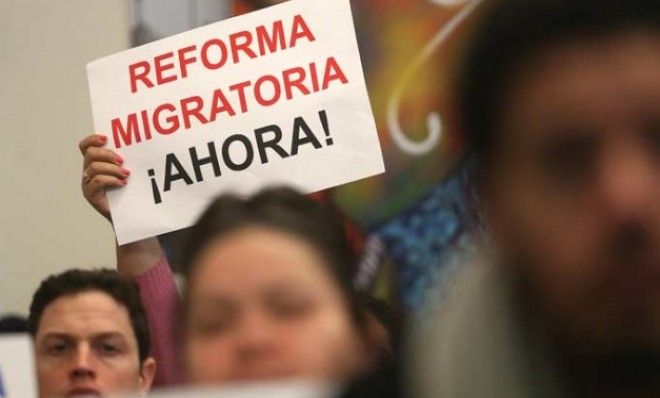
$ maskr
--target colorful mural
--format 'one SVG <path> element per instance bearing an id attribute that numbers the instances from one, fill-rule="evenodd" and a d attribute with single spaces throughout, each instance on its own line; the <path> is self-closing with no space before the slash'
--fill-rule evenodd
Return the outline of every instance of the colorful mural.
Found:
<path id="1" fill-rule="evenodd" d="M 475 242 L 481 230 L 475 210 L 477 201 L 471 183 L 471 161 L 465 160 L 459 136 L 451 126 L 451 111 L 449 93 L 452 67 L 463 27 L 479 1 L 442 0 L 352 0 L 353 10 L 367 84 L 383 150 L 387 172 L 383 175 L 343 186 L 326 193 L 340 209 L 368 235 L 364 244 L 366 253 L 357 276 L 358 284 L 381 295 L 397 297 L 405 309 L 416 310 L 422 306 L 432 286 L 444 285 L 475 250 Z M 236 0 L 234 12 L 242 13 L 279 2 L 264 0 Z"/>

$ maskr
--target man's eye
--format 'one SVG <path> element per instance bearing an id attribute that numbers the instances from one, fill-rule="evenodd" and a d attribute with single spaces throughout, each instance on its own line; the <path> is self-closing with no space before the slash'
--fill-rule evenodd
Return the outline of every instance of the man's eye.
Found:
<path id="1" fill-rule="evenodd" d="M 594 171 L 597 150 L 596 145 L 589 137 L 574 137 L 574 138 L 559 141 L 551 144 L 542 149 L 538 158 L 544 174 L 556 183 L 566 188 L 577 188 L 586 183 L 588 178 Z"/>
<path id="2" fill-rule="evenodd" d="M 47 346 L 47 353 L 51 355 L 61 355 L 67 352 L 67 351 L 69 347 L 66 343 L 55 343 Z"/>
<path id="3" fill-rule="evenodd" d="M 105 355 L 112 355 L 117 354 L 121 352 L 121 348 L 116 344 L 112 343 L 99 343 L 97 347 L 98 351 Z"/>
<path id="4" fill-rule="evenodd" d="M 646 133 L 647 142 L 649 146 L 648 147 L 653 153 L 656 156 L 660 156 L 660 118 L 656 119 L 658 120 L 653 120 L 647 124 L 645 133 Z"/>
<path id="5" fill-rule="evenodd" d="M 102 347 L 103 351 L 108 352 L 117 352 L 119 351 L 118 348 L 112 345 L 104 344 L 106 345 L 102 345 Z"/>

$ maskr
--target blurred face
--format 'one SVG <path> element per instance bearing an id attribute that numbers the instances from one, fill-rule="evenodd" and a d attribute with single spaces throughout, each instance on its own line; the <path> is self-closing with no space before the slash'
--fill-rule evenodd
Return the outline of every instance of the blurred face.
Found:
<path id="1" fill-rule="evenodd" d="M 572 42 L 550 48 L 528 62 L 508 93 L 505 110 L 500 120 L 499 147 L 488 172 L 490 179 L 486 182 L 487 208 L 495 239 L 509 261 L 528 284 L 537 311 L 548 319 L 552 330 L 568 344 L 586 351 L 660 350 L 660 36 L 647 33 L 632 33 L 608 38 Z"/>
<path id="2" fill-rule="evenodd" d="M 209 244 L 199 256 L 195 271 L 190 280 L 188 311 L 185 330 L 185 362 L 190 382 L 206 384 L 276 379 L 308 379 L 326 381 L 337 381 L 353 375 L 365 366 L 365 358 L 360 335 L 349 314 L 348 307 L 339 288 L 326 270 L 323 261 L 314 248 L 293 235 L 262 227 L 248 227 L 225 236 Z"/>
<path id="3" fill-rule="evenodd" d="M 35 338 L 36 360 L 40 397 L 101 396 L 111 392 L 126 391 L 146 393 L 150 386 L 155 370 L 153 359 L 147 359 L 141 368 L 139 360 L 137 341 L 126 309 L 105 293 L 93 291 L 61 297 L 52 302 L 44 311 Z"/>

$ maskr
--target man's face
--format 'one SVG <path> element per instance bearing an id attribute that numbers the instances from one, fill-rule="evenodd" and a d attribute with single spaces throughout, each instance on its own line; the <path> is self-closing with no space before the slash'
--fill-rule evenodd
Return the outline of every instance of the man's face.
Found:
<path id="1" fill-rule="evenodd" d="M 92 291 L 59 297 L 44 309 L 35 338 L 35 346 L 40 398 L 104 395 L 111 392 L 128 391 L 146 393 L 150 386 L 155 369 L 154 359 L 147 359 L 142 366 L 139 361 L 137 341 L 131 325 L 127 310 L 107 294 L 97 291 Z"/>
<path id="2" fill-rule="evenodd" d="M 548 320 L 549 331 L 568 345 L 598 352 L 660 349 L 660 35 L 640 32 L 598 39 L 569 42 L 549 48 L 529 60 L 504 97 L 506 103 L 499 124 L 497 153 L 487 166 L 486 207 L 496 241 L 508 262 L 528 285 L 535 311 Z"/>

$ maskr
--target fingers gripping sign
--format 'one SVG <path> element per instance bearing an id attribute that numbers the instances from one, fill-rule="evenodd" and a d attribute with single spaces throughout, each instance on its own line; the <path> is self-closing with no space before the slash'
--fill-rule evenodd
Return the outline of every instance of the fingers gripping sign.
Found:
<path id="1" fill-rule="evenodd" d="M 81 185 L 83 195 L 88 202 L 102 215 L 107 219 L 111 220 L 108 200 L 106 194 L 106 190 L 126 186 L 130 171 L 122 166 L 123 162 L 123 158 L 111 150 L 104 147 L 108 141 L 106 135 L 96 134 L 92 134 L 80 141 L 79 148 L 83 157 L 83 167 Z"/>

